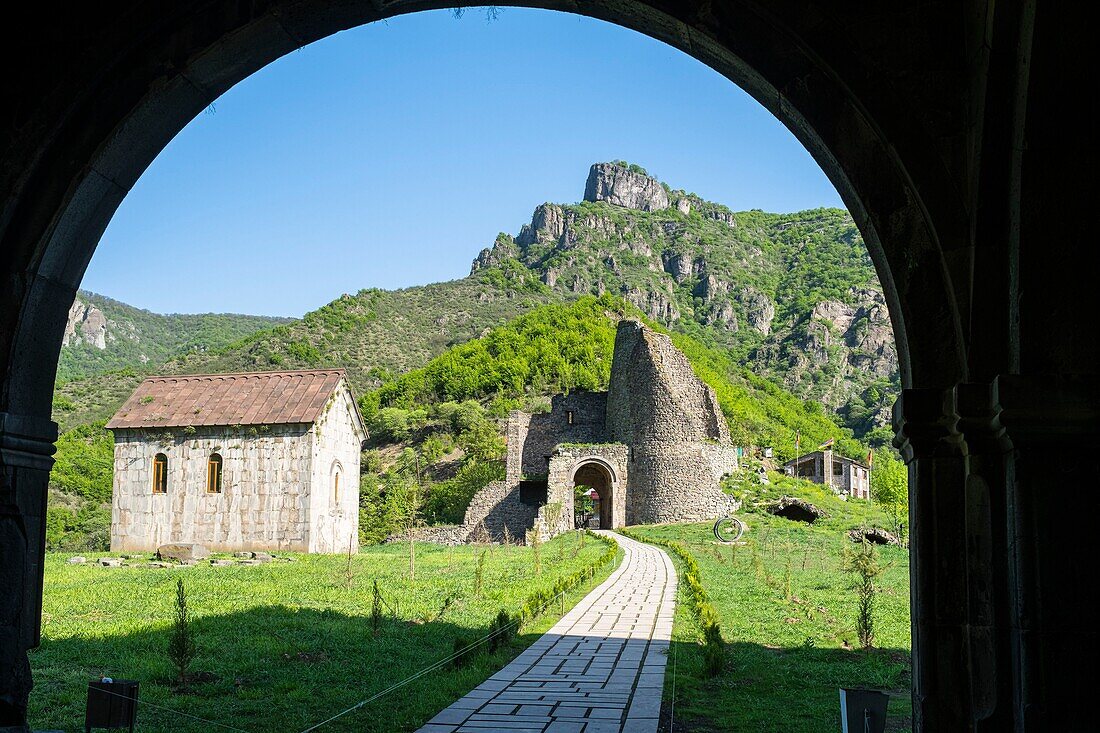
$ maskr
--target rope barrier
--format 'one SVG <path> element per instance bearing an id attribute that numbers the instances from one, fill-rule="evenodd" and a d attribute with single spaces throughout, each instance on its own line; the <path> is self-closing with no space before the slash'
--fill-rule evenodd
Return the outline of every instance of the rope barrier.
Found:
<path id="1" fill-rule="evenodd" d="M 518 627 L 522 619 L 517 617 L 514 621 L 491 632 L 445 658 L 369 697 L 319 723 L 305 729 L 300 733 L 310 733 L 398 689 L 451 662 L 475 648 L 513 627 Z M 540 614 L 552 603 L 568 592 L 564 590 L 552 597 L 539 608 L 537 613 Z"/>
<path id="2" fill-rule="evenodd" d="M 139 698 L 115 692 L 102 688 L 96 688 L 98 694 L 99 693 L 110 695 L 131 701 L 137 704 L 167 712 L 178 716 L 185 717 L 201 722 L 221 728 L 242 733 L 250 733 L 249 731 L 236 727 L 170 708 L 158 705 Z"/>

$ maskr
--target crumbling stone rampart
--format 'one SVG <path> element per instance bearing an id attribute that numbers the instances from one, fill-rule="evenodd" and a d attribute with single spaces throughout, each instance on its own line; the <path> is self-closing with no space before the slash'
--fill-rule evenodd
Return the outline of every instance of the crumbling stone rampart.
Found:
<path id="1" fill-rule="evenodd" d="M 695 375 L 690 363 L 666 335 L 652 331 L 636 320 L 624 320 L 618 326 L 608 392 L 578 392 L 553 397 L 549 412 L 532 414 L 513 411 L 508 423 L 506 480 L 492 483 L 474 497 L 462 525 L 468 537 L 482 526 L 491 538 L 500 541 L 506 532 L 517 539 L 526 537 L 529 528 L 550 537 L 572 528 L 574 519 L 574 487 L 580 483 L 597 489 L 601 496 L 601 524 L 617 527 L 633 524 L 705 520 L 725 515 L 735 502 L 719 488 L 723 477 L 737 470 L 737 454 L 730 442 L 730 433 L 714 392 Z"/>

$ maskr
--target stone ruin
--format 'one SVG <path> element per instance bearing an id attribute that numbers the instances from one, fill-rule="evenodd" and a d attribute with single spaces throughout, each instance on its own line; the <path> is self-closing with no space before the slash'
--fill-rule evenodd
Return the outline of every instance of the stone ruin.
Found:
<path id="1" fill-rule="evenodd" d="M 498 542 L 510 537 L 523 542 L 533 530 L 545 539 L 574 528 L 574 487 L 591 487 L 599 494 L 598 527 L 609 528 L 638 524 L 708 520 L 725 515 L 736 502 L 718 486 L 723 477 L 737 470 L 737 453 L 714 392 L 696 376 L 688 360 L 664 334 L 657 333 L 635 320 L 623 320 L 618 324 L 608 392 L 581 391 L 553 397 L 549 412 L 533 414 L 515 410 L 507 423 L 506 479 L 491 483 L 475 495 L 460 526 L 426 528 L 417 538 L 451 545 L 470 541 L 480 534 Z"/>

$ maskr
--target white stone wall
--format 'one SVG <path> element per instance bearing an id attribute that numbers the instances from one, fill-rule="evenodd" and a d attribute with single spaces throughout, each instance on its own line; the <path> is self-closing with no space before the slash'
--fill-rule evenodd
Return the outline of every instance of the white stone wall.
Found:
<path id="1" fill-rule="evenodd" d="M 116 551 L 150 551 L 165 543 L 198 542 L 215 551 L 276 550 L 308 551 L 309 543 L 309 486 L 312 474 L 312 437 L 308 425 L 282 425 L 256 429 L 223 427 L 196 429 L 193 433 L 182 428 L 160 431 L 115 430 L 111 550 Z M 158 452 L 168 457 L 167 493 L 152 494 L 153 459 Z M 207 464 L 212 453 L 223 456 L 222 492 L 207 493 Z"/>
<path id="2" fill-rule="evenodd" d="M 346 553 L 349 549 L 358 552 L 360 447 L 365 436 L 361 431 L 350 391 L 341 383 L 318 420 L 311 429 L 312 475 L 309 508 L 309 552 L 322 553 Z M 338 502 L 335 489 L 335 476 L 338 471 L 340 475 Z"/>

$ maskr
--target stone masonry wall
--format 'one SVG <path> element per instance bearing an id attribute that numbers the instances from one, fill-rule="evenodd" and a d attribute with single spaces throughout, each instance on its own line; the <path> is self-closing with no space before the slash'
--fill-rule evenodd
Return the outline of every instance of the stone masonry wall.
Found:
<path id="1" fill-rule="evenodd" d="M 354 552 L 359 548 L 359 485 L 361 445 L 366 436 L 361 428 L 350 390 L 342 381 L 334 392 L 327 406 L 311 429 L 312 467 L 309 499 L 310 513 L 309 551 L 319 553 L 346 553 L 349 549 Z"/>
<path id="2" fill-rule="evenodd" d="M 631 446 L 630 483 L 627 495 L 626 518 L 627 524 L 699 520 L 720 516 L 726 512 L 731 500 L 718 487 L 721 477 L 737 469 L 736 453 L 730 444 L 729 431 L 713 391 L 696 376 L 688 361 L 667 336 L 649 330 L 637 321 L 623 320 L 618 326 L 608 399 L 607 424 L 611 439 Z"/>
<path id="3" fill-rule="evenodd" d="M 214 550 L 288 550 L 305 552 L 309 550 L 309 485 L 312 469 L 312 437 L 306 425 L 282 425 L 250 433 L 249 429 L 223 427 L 202 429 L 190 434 L 183 429 L 147 433 L 131 430 L 115 430 L 111 549 L 115 551 L 150 551 L 165 543 L 201 543 Z M 208 459 L 216 451 L 223 459 L 222 493 L 206 492 Z M 158 452 L 168 457 L 167 493 L 152 494 L 153 459 Z"/>
<path id="4" fill-rule="evenodd" d="M 599 444 L 561 445 L 551 459 L 548 477 L 548 502 L 562 504 L 561 516 L 556 527 L 550 527 L 551 536 L 573 528 L 574 510 L 574 490 L 576 473 L 587 464 L 596 464 L 610 474 L 612 511 L 612 527 L 621 527 L 627 524 L 626 501 L 629 482 L 628 467 L 630 449 L 624 444 Z M 601 496 L 601 500 L 608 498 Z"/>
<path id="5" fill-rule="evenodd" d="M 566 395 L 557 395 L 552 398 L 550 412 L 530 415 L 515 411 L 509 419 L 508 444 L 509 480 L 517 481 L 524 476 L 541 476 L 547 474 L 547 457 L 552 455 L 556 446 L 561 443 L 590 443 L 603 442 L 606 438 L 605 418 L 607 409 L 607 392 L 576 391 Z M 573 422 L 569 422 L 569 413 L 573 415 Z M 521 467 L 519 473 L 514 470 L 515 466 Z M 513 420 L 516 428 L 513 436 Z"/>
<path id="6" fill-rule="evenodd" d="M 503 541 L 506 527 L 511 537 L 521 541 L 525 537 L 526 531 L 533 526 L 537 512 L 537 507 L 520 502 L 519 483 L 511 484 L 506 481 L 494 481 L 478 492 L 472 500 L 465 514 L 463 523 L 468 536 L 477 533 L 479 525 L 483 525 L 491 538 L 497 541 Z"/>

